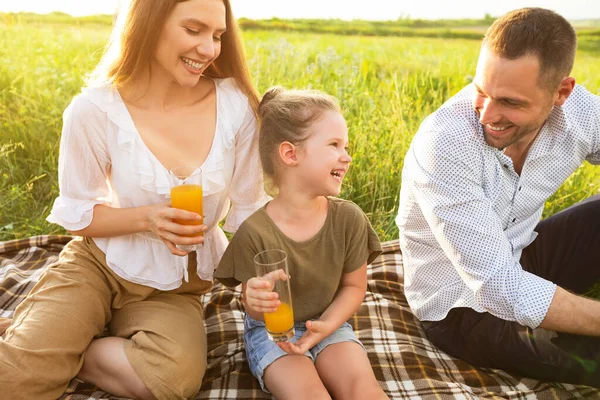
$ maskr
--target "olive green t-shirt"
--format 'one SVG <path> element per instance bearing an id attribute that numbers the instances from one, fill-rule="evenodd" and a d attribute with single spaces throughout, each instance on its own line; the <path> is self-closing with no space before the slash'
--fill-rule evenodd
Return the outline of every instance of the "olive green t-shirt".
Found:
<path id="1" fill-rule="evenodd" d="M 366 262 L 371 263 L 381 252 L 380 242 L 367 217 L 357 205 L 349 201 L 329 197 L 328 212 L 324 225 L 316 235 L 310 239 L 300 242 L 294 241 L 282 233 L 266 212 L 266 205 L 257 211 L 241 225 L 229 244 L 213 276 L 227 286 L 232 287 L 245 282 L 256 275 L 253 259 L 256 254 L 266 249 L 278 249 L 287 252 L 294 317 L 298 321 L 306 321 L 323 313 L 333 300 L 337 292 L 343 274 L 355 271 Z"/>

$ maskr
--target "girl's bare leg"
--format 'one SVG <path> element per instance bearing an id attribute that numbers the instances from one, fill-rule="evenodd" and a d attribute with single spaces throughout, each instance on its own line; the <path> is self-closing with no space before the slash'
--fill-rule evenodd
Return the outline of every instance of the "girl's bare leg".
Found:
<path id="1" fill-rule="evenodd" d="M 389 399 L 380 386 L 377 381 L 366 353 L 356 342 L 342 342 L 330 345 L 320 352 L 316 361 L 315 366 L 322 381 L 335 400 L 362 399 Z"/>
<path id="2" fill-rule="evenodd" d="M 265 385 L 276 399 L 297 399 L 301 400 L 306 399 L 316 400 L 325 399 L 331 399 L 317 372 L 313 363 L 308 357 L 296 355 L 288 355 L 278 359 L 266 368 L 263 378 Z"/>

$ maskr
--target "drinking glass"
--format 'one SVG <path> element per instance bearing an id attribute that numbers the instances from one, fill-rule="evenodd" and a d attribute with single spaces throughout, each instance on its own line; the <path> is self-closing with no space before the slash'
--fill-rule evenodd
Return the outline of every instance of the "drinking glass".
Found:
<path id="1" fill-rule="evenodd" d="M 173 168 L 169 172 L 171 176 L 170 180 L 171 184 L 170 194 L 172 207 L 197 213 L 202 217 L 198 220 L 183 220 L 175 219 L 174 222 L 184 225 L 203 225 L 203 201 L 202 178 L 202 169 L 196 165 L 191 165 Z M 185 251 L 192 251 L 196 250 L 197 245 L 177 245 L 178 248 Z M 186 236 L 192 237 L 203 236 L 202 232 Z"/>
<path id="2" fill-rule="evenodd" d="M 285 252 L 281 250 L 272 249 L 259 252 L 254 258 L 254 262 L 257 276 L 262 278 L 268 280 L 271 286 L 271 290 L 277 293 L 281 303 L 275 312 L 268 313 L 264 313 L 264 318 L 266 329 L 270 339 L 276 342 L 285 341 L 291 339 L 294 335 L 294 321 L 291 292 L 289 279 L 281 279 L 281 271 L 289 278 L 287 256 Z"/>

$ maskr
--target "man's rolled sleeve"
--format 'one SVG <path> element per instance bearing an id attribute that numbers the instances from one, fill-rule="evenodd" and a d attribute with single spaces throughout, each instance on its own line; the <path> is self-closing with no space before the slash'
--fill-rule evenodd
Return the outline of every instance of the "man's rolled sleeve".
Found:
<path id="1" fill-rule="evenodd" d="M 518 299 L 514 309 L 515 319 L 520 324 L 533 328 L 537 328 L 546 316 L 556 290 L 557 285 L 547 280 L 533 274 L 527 271 L 522 270 L 522 275 L 518 293 Z"/>

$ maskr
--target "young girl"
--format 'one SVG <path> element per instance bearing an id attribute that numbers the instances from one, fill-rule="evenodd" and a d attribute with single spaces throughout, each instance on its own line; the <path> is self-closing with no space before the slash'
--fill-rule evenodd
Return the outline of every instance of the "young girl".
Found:
<path id="1" fill-rule="evenodd" d="M 259 150 L 264 171 L 278 188 L 278 195 L 244 222 L 231 241 L 214 275 L 228 287 L 243 283 L 243 294 L 246 310 L 244 339 L 250 368 L 264 390 L 281 399 L 302 398 L 372 399 L 387 398 L 375 379 L 365 350 L 346 321 L 356 312 L 364 298 L 367 284 L 366 266 L 381 253 L 380 243 L 366 216 L 354 203 L 332 197 L 338 195 L 351 161 L 347 151 L 348 137 L 346 124 L 335 98 L 316 91 L 288 91 L 275 87 L 266 93 L 259 106 L 260 131 Z M 262 313 L 275 311 L 280 303 L 266 280 L 256 278 L 253 260 L 255 255 L 265 249 L 280 249 L 287 253 L 295 321 L 295 335 L 290 342 L 276 344 L 268 338 Z"/>
<path id="2" fill-rule="evenodd" d="M 48 218 L 79 237 L 72 240 L 15 312 L 13 321 L 0 342 L 0 397 L 14 399 L 57 399 L 75 376 L 117 396 L 140 399 L 181 399 L 193 397 L 200 387 L 205 370 L 207 348 L 201 297 L 211 287 L 212 273 L 228 243 L 218 223 L 227 216 L 224 228 L 234 232 L 242 221 L 266 202 L 255 138 L 255 112 L 259 100 L 253 88 L 228 0 L 130 0 L 118 16 L 107 52 L 93 74 L 93 79 L 65 110 L 59 162 L 60 193 Z M 174 220 L 199 220 L 201 215 L 169 207 L 169 169 L 186 164 L 203 166 L 204 225 L 183 225 Z M 204 243 L 190 254 L 175 246 Z M 109 337 L 98 338 L 108 324 Z"/>

